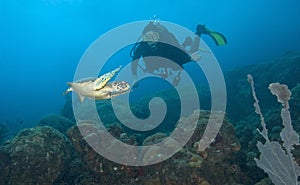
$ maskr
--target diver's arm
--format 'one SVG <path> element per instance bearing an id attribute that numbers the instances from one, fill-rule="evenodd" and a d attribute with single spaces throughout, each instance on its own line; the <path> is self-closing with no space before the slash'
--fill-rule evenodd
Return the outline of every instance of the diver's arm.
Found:
<path id="1" fill-rule="evenodd" d="M 137 77 L 137 71 L 138 63 L 140 59 L 142 56 L 142 50 L 143 44 L 140 44 L 140 46 L 139 44 L 135 50 L 134 54 L 132 58 L 131 65 L 132 77 L 133 75 L 134 81 L 135 81 Z"/>
<path id="2" fill-rule="evenodd" d="M 138 86 L 137 81 L 137 70 L 139 59 L 140 58 L 135 59 L 134 57 L 131 62 L 131 68 L 133 81 L 132 83 L 132 87 L 134 87 Z"/>
<path id="3" fill-rule="evenodd" d="M 137 74 L 137 68 L 139 60 L 140 59 L 133 59 L 131 63 L 131 69 L 133 77 L 136 78 Z"/>

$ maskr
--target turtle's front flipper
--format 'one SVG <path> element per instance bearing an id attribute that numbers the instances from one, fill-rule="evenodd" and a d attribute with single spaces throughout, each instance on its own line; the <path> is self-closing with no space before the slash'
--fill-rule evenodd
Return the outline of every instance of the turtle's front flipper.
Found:
<path id="1" fill-rule="evenodd" d="M 107 83 L 121 68 L 121 66 L 117 68 L 116 69 L 101 76 L 95 80 L 94 89 L 94 90 L 98 90 L 104 87 Z"/>

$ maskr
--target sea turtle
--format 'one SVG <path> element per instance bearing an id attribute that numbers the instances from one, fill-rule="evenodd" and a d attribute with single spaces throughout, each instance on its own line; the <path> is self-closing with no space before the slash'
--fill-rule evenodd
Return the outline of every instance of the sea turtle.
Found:
<path id="1" fill-rule="evenodd" d="M 69 93 L 69 92 L 73 91 L 77 92 L 79 99 L 80 102 L 82 103 L 86 97 L 97 100 L 109 99 L 120 95 L 126 93 L 130 91 L 130 86 L 127 82 L 123 81 L 117 81 L 109 83 L 108 82 L 121 68 L 121 66 L 114 70 L 103 75 L 98 78 L 90 79 L 86 80 L 82 80 L 75 82 L 67 82 L 67 83 L 70 87 L 64 93 L 64 95 Z"/>

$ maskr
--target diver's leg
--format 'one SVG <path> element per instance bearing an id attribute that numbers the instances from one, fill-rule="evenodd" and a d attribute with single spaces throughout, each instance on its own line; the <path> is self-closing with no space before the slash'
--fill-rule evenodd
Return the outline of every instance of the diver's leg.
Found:
<path id="1" fill-rule="evenodd" d="M 181 75 L 180 77 L 181 73 L 181 70 L 179 70 L 179 71 L 173 80 L 172 84 L 175 86 L 177 86 L 179 83 L 181 79 Z"/>
<path id="2" fill-rule="evenodd" d="M 192 38 L 188 36 L 188 38 L 187 36 L 182 44 L 181 45 L 183 49 L 184 47 L 184 50 L 187 46 L 191 46 L 192 44 Z"/>
<path id="3" fill-rule="evenodd" d="M 190 49 L 189 52 L 192 53 L 193 53 L 199 50 L 200 41 L 200 37 L 199 36 L 195 36 Z"/>

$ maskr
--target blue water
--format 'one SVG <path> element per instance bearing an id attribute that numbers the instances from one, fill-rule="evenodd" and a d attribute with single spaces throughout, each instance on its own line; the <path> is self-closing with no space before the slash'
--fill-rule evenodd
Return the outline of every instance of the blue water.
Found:
<path id="1" fill-rule="evenodd" d="M 115 0 L 110 1 L 88 0 L 0 0 L 0 52 L 1 102 L 0 123 L 9 120 L 10 123 L 34 123 L 44 115 L 51 112 L 59 113 L 65 101 L 61 93 L 67 89 L 66 81 L 72 81 L 77 64 L 84 52 L 93 41 L 106 32 L 120 25 L 134 21 L 146 20 L 157 14 L 161 20 L 172 22 L 194 30 L 197 24 L 205 24 L 210 28 L 222 33 L 227 37 L 228 45 L 218 48 L 207 35 L 202 37 L 213 51 L 218 60 L 223 71 L 250 64 L 265 62 L 273 59 L 289 51 L 300 51 L 299 41 L 300 25 L 299 19 L 300 15 L 300 1 L 294 0 L 285 1 L 279 0 L 260 0 L 244 1 L 234 0 L 230 1 L 168 0 L 164 1 L 158 0 L 147 1 L 133 0 L 129 1 Z M 130 61 L 129 55 L 119 59 L 126 63 Z"/>

